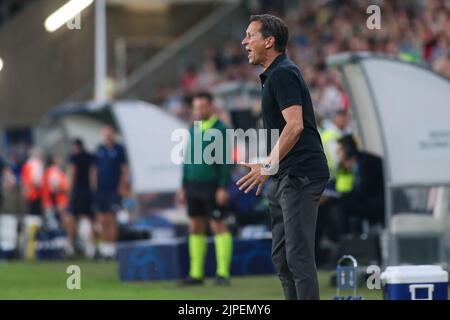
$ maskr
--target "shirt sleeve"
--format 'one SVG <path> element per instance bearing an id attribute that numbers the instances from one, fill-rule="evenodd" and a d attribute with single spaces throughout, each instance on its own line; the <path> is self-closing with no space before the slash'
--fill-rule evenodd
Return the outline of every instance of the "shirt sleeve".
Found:
<path id="1" fill-rule="evenodd" d="M 281 111 L 293 105 L 304 105 L 303 100 L 303 88 L 300 77 L 292 70 L 281 68 L 276 70 L 272 76 L 271 83 L 273 94 L 277 104 Z"/>

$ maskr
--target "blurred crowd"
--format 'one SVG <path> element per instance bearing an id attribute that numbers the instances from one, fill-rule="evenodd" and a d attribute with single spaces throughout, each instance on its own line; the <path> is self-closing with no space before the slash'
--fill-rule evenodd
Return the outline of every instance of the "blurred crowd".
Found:
<path id="1" fill-rule="evenodd" d="M 316 113 L 321 119 L 328 120 L 338 110 L 350 108 L 350 101 L 337 71 L 326 68 L 326 57 L 335 53 L 351 51 L 369 51 L 430 67 L 450 80 L 450 2 L 445 0 L 372 1 L 366 0 L 338 0 L 334 1 L 305 1 L 301 7 L 293 5 L 294 1 L 282 1 L 286 5 L 280 6 L 278 1 L 261 1 L 260 10 L 280 16 L 288 23 L 290 32 L 290 42 L 287 53 L 300 67 L 311 92 Z M 210 47 L 205 49 L 202 57 L 187 65 L 179 80 L 177 87 L 159 87 L 153 101 L 183 118 L 189 118 L 189 98 L 193 92 L 200 90 L 211 90 L 219 84 L 235 81 L 259 84 L 258 74 L 262 71 L 249 65 L 244 51 L 239 40 L 225 44 L 222 48 Z M 369 30 L 366 25 L 366 21 L 369 16 L 366 12 L 368 5 L 377 4 L 381 9 L 381 29 Z"/>

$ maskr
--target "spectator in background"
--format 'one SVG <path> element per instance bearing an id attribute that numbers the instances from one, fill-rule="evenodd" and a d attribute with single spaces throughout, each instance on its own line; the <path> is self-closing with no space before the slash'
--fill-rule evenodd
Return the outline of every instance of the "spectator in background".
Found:
<path id="1" fill-rule="evenodd" d="M 42 195 L 46 226 L 51 229 L 58 229 L 60 223 L 58 223 L 66 212 L 68 205 L 68 198 L 69 186 L 67 177 L 63 169 L 63 161 L 61 157 L 56 155 L 49 155 L 46 160 L 42 183 Z M 73 250 L 68 249 L 68 254 L 73 256 Z"/>
<path id="2" fill-rule="evenodd" d="M 213 62 L 215 70 L 222 71 L 223 69 L 223 63 L 222 58 L 218 53 L 216 48 L 214 47 L 208 47 L 204 50 L 203 55 L 203 60 Z"/>
<path id="3" fill-rule="evenodd" d="M 360 219 L 366 219 L 372 224 L 384 224 L 384 186 L 382 162 L 381 158 L 365 152 L 358 151 L 354 138 L 350 135 L 346 135 L 338 140 L 338 148 L 337 153 L 340 167 L 345 171 L 353 173 L 353 185 L 350 191 L 342 194 L 338 201 L 343 215 L 346 215 Z"/>
<path id="4" fill-rule="evenodd" d="M 199 79 L 197 69 L 194 65 L 189 65 L 181 78 L 180 83 L 182 89 L 188 93 L 191 93 L 198 89 L 198 81 Z"/>
<path id="5" fill-rule="evenodd" d="M 11 162 L 11 171 L 14 177 L 16 182 L 21 181 L 21 177 L 22 169 L 27 159 L 26 153 L 25 151 L 22 155 L 20 152 L 13 152 L 11 156 L 12 161 Z M 19 186 L 19 183 L 15 184 Z"/>
<path id="6" fill-rule="evenodd" d="M 349 119 L 348 112 L 343 109 L 334 112 L 334 114 L 332 117 L 332 121 L 324 128 L 320 132 L 325 153 L 327 158 L 327 162 L 330 172 L 331 177 L 334 177 L 339 163 L 338 160 L 337 150 L 338 146 L 338 141 L 344 134 L 349 133 Z"/>
<path id="7" fill-rule="evenodd" d="M 74 249 L 77 232 L 77 226 L 80 225 L 79 236 L 83 243 L 86 257 L 92 258 L 95 253 L 95 249 L 93 241 L 93 227 L 92 188 L 90 178 L 93 167 L 93 156 L 86 151 L 83 141 L 80 139 L 75 139 L 72 144 L 72 149 L 70 157 L 69 173 L 70 189 L 71 190 L 69 211 L 64 220 L 64 224 L 68 235 L 70 246 Z"/>
<path id="8" fill-rule="evenodd" d="M 320 251 L 325 245 L 328 250 L 328 255 L 320 263 L 323 268 L 335 268 L 336 262 L 340 255 L 339 242 L 346 233 L 358 234 L 362 232 L 363 221 L 367 220 L 370 226 L 384 225 L 384 186 L 382 161 L 378 156 L 358 151 L 355 141 L 351 135 L 346 135 L 337 140 L 337 159 L 339 166 L 334 180 L 330 183 L 321 199 L 319 210 L 316 239 L 317 256 L 321 257 Z"/>
<path id="9" fill-rule="evenodd" d="M 219 82 L 219 77 L 215 64 L 216 63 L 212 60 L 205 60 L 202 65 L 201 71 L 199 75 L 198 84 L 199 88 L 203 90 L 208 90 L 212 88 L 212 86 L 213 86 Z"/>
<path id="10" fill-rule="evenodd" d="M 22 168 L 22 183 L 24 196 L 28 207 L 28 213 L 32 215 L 42 215 L 42 181 L 44 170 L 44 165 L 42 159 L 42 154 L 40 150 L 36 148 L 32 148 L 30 152 L 30 156 Z"/>
<path id="11" fill-rule="evenodd" d="M 96 217 L 100 228 L 100 241 L 98 251 L 101 258 L 114 258 L 116 254 L 116 242 L 118 238 L 118 229 L 116 213 L 121 209 L 121 190 L 125 187 L 128 182 L 128 168 L 126 155 L 124 147 L 116 142 L 116 131 L 110 124 L 102 129 L 103 143 L 99 146 L 95 155 L 95 168 L 92 172 L 93 189 L 96 193 L 95 198 L 97 213 Z"/>
<path id="12" fill-rule="evenodd" d="M 384 185 L 382 161 L 379 157 L 368 153 L 358 151 L 354 138 L 350 135 L 346 135 L 338 140 L 337 157 L 338 155 L 339 168 L 335 180 L 335 191 L 339 194 L 332 197 L 328 197 L 326 192 L 321 200 L 320 223 L 327 226 L 322 225 L 317 229 L 324 230 L 327 235 L 328 239 L 336 243 L 340 240 L 341 236 L 347 233 L 361 233 L 362 220 L 367 220 L 371 225 L 380 224 L 384 225 Z"/>
<path id="13" fill-rule="evenodd" d="M 242 54 L 241 48 L 240 47 L 238 43 L 230 42 L 225 45 L 225 46 L 222 57 L 223 66 L 225 67 L 232 66 L 238 66 L 238 67 L 244 64 L 245 60 L 245 58 Z"/>
<path id="14" fill-rule="evenodd" d="M 322 72 L 318 75 L 316 84 L 317 86 L 316 107 L 319 113 L 323 115 L 325 118 L 330 119 L 332 115 L 342 108 L 342 94 L 338 88 L 331 82 L 327 73 Z"/>

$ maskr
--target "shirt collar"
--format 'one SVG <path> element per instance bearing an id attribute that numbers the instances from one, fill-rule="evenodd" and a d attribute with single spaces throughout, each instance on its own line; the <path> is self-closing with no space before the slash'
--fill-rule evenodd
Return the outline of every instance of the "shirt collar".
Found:
<path id="1" fill-rule="evenodd" d="M 217 120 L 218 120 L 216 116 L 213 116 L 206 120 L 201 121 L 201 131 L 204 132 L 208 130 L 214 126 Z"/>
<path id="2" fill-rule="evenodd" d="M 275 67 L 278 65 L 287 58 L 287 57 L 286 53 L 282 53 L 276 57 L 272 62 L 268 68 L 261 74 L 260 75 L 261 82 L 264 83 L 265 81 L 269 76 Z"/>

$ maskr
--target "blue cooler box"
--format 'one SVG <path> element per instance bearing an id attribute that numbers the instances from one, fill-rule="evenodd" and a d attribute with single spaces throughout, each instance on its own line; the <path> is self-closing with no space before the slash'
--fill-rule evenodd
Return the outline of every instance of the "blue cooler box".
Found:
<path id="1" fill-rule="evenodd" d="M 448 300 L 448 274 L 441 266 L 425 265 L 419 266 L 395 266 L 387 267 L 385 271 L 381 275 L 381 279 L 383 286 L 383 294 L 385 300 Z"/>

